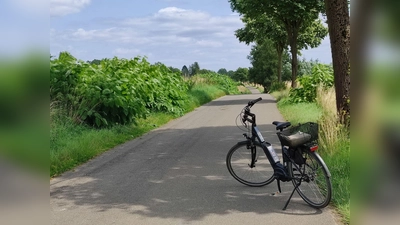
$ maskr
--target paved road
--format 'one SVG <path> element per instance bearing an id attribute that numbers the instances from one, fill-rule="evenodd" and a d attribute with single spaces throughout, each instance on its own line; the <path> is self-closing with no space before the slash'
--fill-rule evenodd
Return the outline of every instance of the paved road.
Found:
<path id="1" fill-rule="evenodd" d="M 249 89 L 252 94 L 259 94 L 260 92 L 257 88 L 250 86 L 245 87 L 248 89 Z"/>
<path id="2" fill-rule="evenodd" d="M 260 97 L 264 99 L 252 108 L 257 115 L 258 126 L 264 131 L 263 135 L 278 148 L 278 141 L 270 121 L 282 119 L 271 96 L 266 94 L 252 94 L 250 95 L 226 96 L 209 103 L 182 117 L 140 138 L 128 142 L 111 150 L 73 171 L 66 173 L 50 181 L 51 224 L 97 224 L 230 224 L 290 224 L 323 225 L 336 224 L 330 209 L 317 210 L 306 205 L 296 193 L 286 211 L 281 210 L 292 189 L 292 185 L 286 182 L 282 189 L 282 194 L 273 195 L 277 190 L 276 183 L 260 188 L 247 187 L 234 180 L 226 169 L 225 158 L 227 151 L 239 140 L 243 140 L 242 133 L 235 125 L 235 118 L 247 101 Z"/>

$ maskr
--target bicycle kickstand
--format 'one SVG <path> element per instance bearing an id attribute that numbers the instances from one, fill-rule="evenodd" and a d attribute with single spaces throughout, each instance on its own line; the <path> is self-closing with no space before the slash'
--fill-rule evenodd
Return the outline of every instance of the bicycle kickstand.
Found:
<path id="1" fill-rule="evenodd" d="M 281 190 L 280 181 L 281 180 L 277 179 L 277 184 L 279 193 L 281 193 Z"/>
<path id="2" fill-rule="evenodd" d="M 297 183 L 292 192 L 283 209 L 281 210 L 286 210 L 287 207 L 295 191 L 298 187 L 300 185 L 300 181 L 299 183 Z"/>

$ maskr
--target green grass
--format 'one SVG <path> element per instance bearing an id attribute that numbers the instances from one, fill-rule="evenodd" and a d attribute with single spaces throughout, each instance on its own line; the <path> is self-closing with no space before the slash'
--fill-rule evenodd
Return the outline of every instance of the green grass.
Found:
<path id="1" fill-rule="evenodd" d="M 320 144 L 319 153 L 327 165 L 331 173 L 331 178 L 333 190 L 333 194 L 331 204 L 336 208 L 342 219 L 343 223 L 348 224 L 350 223 L 350 140 L 345 132 L 339 133 L 334 141 L 330 141 L 330 146 L 326 146 L 325 150 Z M 292 122 L 292 124 L 301 123 L 310 121 L 322 123 L 324 110 L 319 107 L 316 103 L 298 103 L 296 104 L 290 103 L 283 98 L 277 105 L 281 113 L 286 120 Z M 336 129 L 338 128 L 332 127 L 328 129 Z"/>
<path id="2" fill-rule="evenodd" d="M 51 130 L 50 139 L 50 176 L 53 177 L 73 168 L 91 159 L 113 147 L 126 141 L 140 136 L 149 131 L 166 123 L 173 118 L 173 115 L 165 113 L 154 113 L 145 119 L 139 119 L 136 125 L 120 125 L 109 128 L 100 129 L 96 129 L 83 125 L 77 125 L 67 120 L 65 121 L 59 121 L 53 126 L 57 126 Z"/>
<path id="3" fill-rule="evenodd" d="M 84 125 L 78 125 L 66 117 L 58 116 L 54 116 L 51 126 L 50 133 L 50 177 L 54 177 L 75 167 L 122 143 L 140 136 L 168 122 L 177 116 L 166 113 L 156 113 L 152 112 L 146 119 L 138 119 L 137 124 L 122 125 L 114 126 L 110 128 L 97 129 Z M 196 84 L 189 92 L 189 98 L 184 107 L 185 112 L 189 112 L 202 105 L 210 101 L 226 94 L 226 92 L 215 86 L 203 84 Z"/>
<path id="4" fill-rule="evenodd" d="M 189 98 L 185 106 L 185 112 L 189 112 L 198 107 L 215 99 L 223 96 L 227 93 L 226 92 L 215 86 L 204 84 L 198 84 L 192 88 L 189 92 Z"/>
<path id="5" fill-rule="evenodd" d="M 323 149 L 319 152 L 321 156 L 327 164 L 332 176 L 332 186 L 333 190 L 332 203 L 337 209 L 339 213 L 342 217 L 343 222 L 346 224 L 350 224 L 350 140 L 342 139 L 337 141 L 342 143 L 338 145 L 338 148 L 333 153 L 329 153 Z"/>
<path id="6" fill-rule="evenodd" d="M 270 94 L 278 101 L 282 100 L 283 99 L 288 97 L 289 93 L 289 90 L 291 89 L 288 89 L 280 91 L 275 91 L 271 93 Z"/>
<path id="7" fill-rule="evenodd" d="M 293 125 L 298 123 L 311 122 L 315 122 L 321 117 L 322 113 L 322 109 L 319 107 L 314 103 L 304 103 L 292 104 L 286 101 L 282 100 L 277 103 L 279 109 L 281 113 L 287 121 L 290 121 Z"/>

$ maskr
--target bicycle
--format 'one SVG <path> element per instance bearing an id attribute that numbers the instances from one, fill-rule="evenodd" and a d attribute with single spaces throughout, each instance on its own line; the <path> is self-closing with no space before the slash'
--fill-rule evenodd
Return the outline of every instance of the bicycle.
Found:
<path id="1" fill-rule="evenodd" d="M 227 168 L 230 173 L 236 180 L 245 185 L 255 187 L 259 187 L 267 185 L 276 180 L 280 194 L 281 192 L 280 181 L 285 182 L 292 181 L 294 188 L 283 209 L 286 210 L 295 190 L 307 204 L 315 208 L 322 208 L 327 206 L 331 199 L 332 194 L 331 175 L 328 168 L 322 159 L 316 151 L 318 148 L 318 124 L 310 122 L 291 127 L 291 122 L 284 122 L 274 121 L 272 124 L 276 126 L 277 134 L 281 144 L 283 163 L 280 162 L 280 159 L 270 143 L 265 141 L 261 133 L 256 124 L 256 115 L 249 111 L 253 105 L 262 100 L 262 97 L 248 102 L 237 118 L 240 118 L 243 126 L 247 129 L 247 133 L 243 134 L 246 139 L 245 141 L 240 141 L 229 150 L 226 159 Z"/>

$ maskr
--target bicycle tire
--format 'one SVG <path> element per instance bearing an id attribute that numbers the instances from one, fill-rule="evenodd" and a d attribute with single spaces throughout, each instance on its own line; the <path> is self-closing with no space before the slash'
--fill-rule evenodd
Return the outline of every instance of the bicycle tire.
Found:
<path id="1" fill-rule="evenodd" d="M 302 151 L 302 155 L 305 159 L 305 163 L 301 165 L 298 165 L 301 171 L 305 172 L 306 176 L 301 178 L 299 187 L 296 190 L 303 200 L 311 206 L 315 208 L 323 208 L 327 206 L 330 202 L 332 195 L 332 187 L 330 178 L 330 174 L 321 157 L 316 152 L 312 152 L 308 150 L 301 150 L 299 149 L 295 151 Z M 294 167 L 292 162 L 288 162 L 288 168 L 290 176 L 296 178 L 300 178 L 301 176 L 300 172 Z M 299 179 L 293 179 L 292 181 L 294 186 L 298 185 Z"/>
<path id="2" fill-rule="evenodd" d="M 256 150 L 256 162 L 255 167 L 251 168 L 250 166 L 251 160 L 251 150 L 247 148 L 247 142 L 240 142 L 233 146 L 228 153 L 226 159 L 226 164 L 229 172 L 236 180 L 245 185 L 253 187 L 259 187 L 264 186 L 270 183 L 274 180 L 274 171 L 259 142 L 255 142 Z"/>

